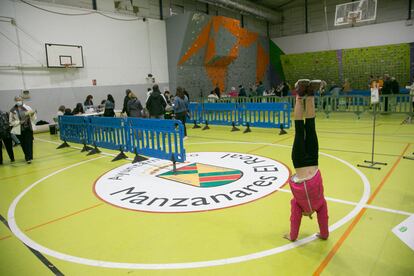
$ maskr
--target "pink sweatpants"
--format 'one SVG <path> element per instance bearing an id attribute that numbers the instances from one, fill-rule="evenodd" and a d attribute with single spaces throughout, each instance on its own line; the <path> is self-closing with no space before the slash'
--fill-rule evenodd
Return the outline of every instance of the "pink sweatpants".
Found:
<path id="1" fill-rule="evenodd" d="M 322 178 L 319 170 L 316 175 L 312 179 L 306 180 L 306 186 L 311 205 L 309 208 L 309 201 L 307 199 L 303 181 L 302 183 L 297 183 L 290 179 L 289 183 L 294 197 L 291 201 L 291 215 L 290 220 L 291 222 L 290 239 L 295 240 L 297 239 L 303 213 L 310 213 L 316 210 L 320 233 L 321 238 L 325 239 L 329 237 L 328 222 L 328 210 L 326 201 L 323 194 L 323 189 Z"/>

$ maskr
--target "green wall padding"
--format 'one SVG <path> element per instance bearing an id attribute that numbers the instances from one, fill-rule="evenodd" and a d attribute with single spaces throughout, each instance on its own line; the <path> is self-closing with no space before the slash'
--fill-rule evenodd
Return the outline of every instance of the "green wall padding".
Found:
<path id="1" fill-rule="evenodd" d="M 269 51 L 270 59 L 270 63 L 274 69 L 276 74 L 283 80 L 285 79 L 285 75 L 284 74 L 281 60 L 281 56 L 285 54 L 284 53 L 273 41 L 269 39 L 270 44 Z"/>
<path id="2" fill-rule="evenodd" d="M 404 85 L 409 82 L 410 74 L 410 49 L 409 44 L 394 44 L 396 45 L 377 46 L 364 48 L 346 49 L 343 50 L 343 75 L 350 80 L 352 88 L 357 89 L 368 89 L 370 75 L 382 77 L 384 74 L 388 74 L 392 77 L 396 78 L 400 85 Z"/>
<path id="3" fill-rule="evenodd" d="M 390 45 L 368 47 L 362 48 L 346 49 L 335 51 L 326 51 L 298 54 L 282 55 L 281 58 L 284 75 L 289 84 L 294 84 L 299 78 L 320 79 L 326 80 L 329 85 L 333 81 L 337 84 L 342 84 L 344 79 L 349 79 L 352 89 L 368 89 L 370 75 L 379 76 L 386 74 L 396 78 L 402 87 L 410 81 L 410 44 L 396 44 Z M 338 60 L 337 52 L 342 56 L 342 61 Z M 339 73 L 342 69 L 342 74 Z"/>
<path id="4" fill-rule="evenodd" d="M 312 79 L 322 79 L 328 82 L 329 85 L 332 82 L 339 83 L 339 67 L 337 58 L 336 51 L 323 51 L 321 52 L 317 52 L 298 54 L 283 55 L 281 58 L 282 62 L 283 70 L 287 81 L 291 86 L 299 79 L 303 78 Z"/>

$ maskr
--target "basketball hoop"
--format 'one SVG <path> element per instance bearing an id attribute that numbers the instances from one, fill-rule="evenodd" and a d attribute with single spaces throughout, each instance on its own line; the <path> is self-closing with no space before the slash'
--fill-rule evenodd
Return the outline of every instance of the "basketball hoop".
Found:
<path id="1" fill-rule="evenodd" d="M 360 21 L 361 20 L 361 16 L 362 12 L 360 11 L 350 11 L 347 16 L 347 18 L 348 24 L 352 24 L 353 25 Z"/>
<path id="2" fill-rule="evenodd" d="M 336 5 L 334 26 L 353 25 L 375 20 L 377 11 L 377 0 L 361 0 L 359 1 L 354 1 L 337 5 Z"/>
<path id="3" fill-rule="evenodd" d="M 65 66 L 63 67 L 66 68 L 71 68 L 77 64 L 66 63 L 61 65 Z"/>

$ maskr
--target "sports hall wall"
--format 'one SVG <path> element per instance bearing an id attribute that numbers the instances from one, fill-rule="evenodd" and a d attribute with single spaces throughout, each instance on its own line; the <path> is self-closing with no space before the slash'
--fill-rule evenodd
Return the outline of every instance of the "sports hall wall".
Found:
<path id="1" fill-rule="evenodd" d="M 269 72 L 270 68 L 269 51 L 269 39 L 256 33 L 241 27 L 239 20 L 221 16 L 214 16 L 198 13 L 186 13 L 181 15 L 168 18 L 167 23 L 168 62 L 171 87 L 184 86 L 193 97 L 206 96 L 217 84 L 222 91 L 228 92 L 231 87 L 236 87 L 241 84 L 247 87 L 259 81 L 263 81 L 264 85 L 269 86 Z"/>
<path id="2" fill-rule="evenodd" d="M 414 26 L 406 26 L 405 20 L 386 23 L 356 27 L 326 32 L 321 32 L 276 38 L 272 40 L 283 50 L 286 55 L 281 56 L 281 60 L 285 77 L 289 83 L 293 83 L 299 78 L 320 78 L 340 84 L 346 79 L 350 80 L 353 89 L 367 89 L 367 83 L 370 75 L 379 76 L 386 74 L 396 77 L 402 87 L 407 85 L 414 76 Z"/>
<path id="3" fill-rule="evenodd" d="M 346 78 L 349 80 L 353 89 L 367 90 L 368 85 L 368 81 L 371 75 L 380 76 L 387 74 L 397 79 L 401 85 L 405 86 L 410 83 L 410 63 L 412 70 L 414 62 L 414 58 L 411 52 L 414 48 L 414 44 L 403 43 L 405 44 L 399 44 L 380 46 L 375 46 L 363 48 L 345 49 L 330 51 L 325 51 L 297 54 L 282 55 L 281 58 L 284 74 L 288 83 L 294 83 L 298 78 L 323 79 L 330 83 L 342 84 Z"/>
<path id="4" fill-rule="evenodd" d="M 38 110 L 38 118 L 50 121 L 55 115 L 60 104 L 73 108 L 77 102 L 83 102 L 88 94 L 93 94 L 96 105 L 110 93 L 114 96 L 116 103 L 116 109 L 121 109 L 126 87 L 132 89 L 141 100 L 145 99 L 146 88 L 153 85 L 146 80 L 147 74 L 152 73 L 162 89 L 169 85 L 165 22 L 155 19 L 124 21 L 111 19 L 98 14 L 92 14 L 80 16 L 67 16 L 55 14 L 36 9 L 18 1 L 0 1 L 0 23 L 0 109 L 9 110 L 13 104 L 14 95 L 19 95 L 23 89 L 28 89 L 32 97 L 27 100 L 30 106 Z M 83 46 L 84 68 L 73 69 L 47 68 L 46 64 L 45 43 L 70 44 Z M 91 11 L 37 3 L 36 5 L 61 13 L 86 13 Z M 123 19 L 131 19 L 132 17 L 120 14 L 108 14 L 116 18 Z M 92 85 L 93 78 L 97 80 L 97 86 Z M 16 20 L 17 26 L 11 24 L 11 19 Z"/>

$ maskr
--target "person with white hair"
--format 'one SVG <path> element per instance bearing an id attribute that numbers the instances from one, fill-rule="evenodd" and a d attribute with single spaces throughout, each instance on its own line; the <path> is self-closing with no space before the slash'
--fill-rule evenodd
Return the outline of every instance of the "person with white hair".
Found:
<path id="1" fill-rule="evenodd" d="M 228 94 L 230 98 L 231 97 L 238 97 L 238 93 L 235 87 L 231 87 L 231 89 Z"/>
<path id="2" fill-rule="evenodd" d="M 32 108 L 25 104 L 24 104 L 21 96 L 15 96 L 15 104 L 10 111 L 9 122 L 12 127 L 11 133 L 15 134 L 20 141 L 25 157 L 26 162 L 29 164 L 33 161 L 33 131 L 35 128 L 36 112 Z"/>

